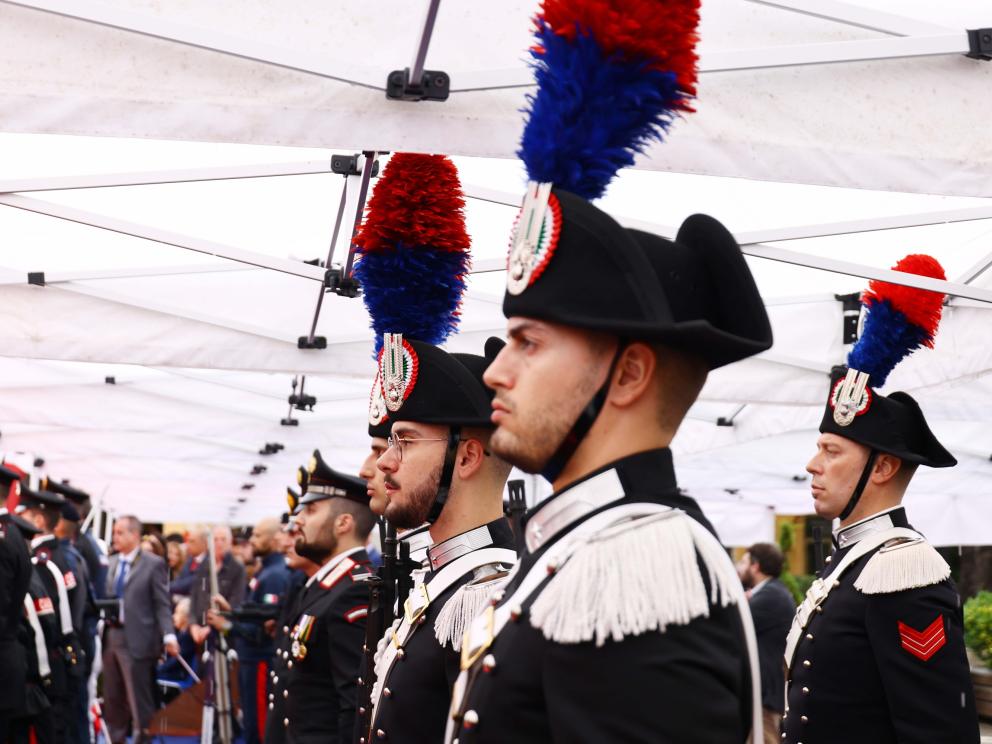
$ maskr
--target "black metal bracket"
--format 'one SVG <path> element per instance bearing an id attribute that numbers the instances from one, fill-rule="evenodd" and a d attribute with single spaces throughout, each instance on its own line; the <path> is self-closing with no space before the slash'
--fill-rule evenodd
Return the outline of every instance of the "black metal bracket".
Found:
<path id="1" fill-rule="evenodd" d="M 332 267 L 326 270 L 325 279 L 325 283 L 326 291 L 336 294 L 343 297 L 354 298 L 360 296 L 360 286 L 356 280 L 351 276 L 344 276 L 341 267 Z"/>
<path id="2" fill-rule="evenodd" d="M 431 70 L 424 70 L 419 80 L 415 81 L 410 79 L 410 67 L 402 70 L 394 70 L 388 74 L 386 86 L 386 97 L 390 100 L 417 101 L 445 101 L 450 96 L 450 76 L 443 71 Z"/>
<path id="3" fill-rule="evenodd" d="M 855 343 L 858 338 L 858 329 L 860 317 L 861 305 L 861 293 L 851 293 L 842 295 L 835 295 L 835 299 L 842 303 L 843 320 L 842 337 L 842 344 L 847 345 Z"/>
<path id="4" fill-rule="evenodd" d="M 266 442 L 263 448 L 257 452 L 261 455 L 268 455 L 275 454 L 285 448 L 283 444 L 276 442 Z"/>
<path id="5" fill-rule="evenodd" d="M 969 45 L 969 52 L 966 56 L 973 59 L 988 61 L 992 60 L 992 28 L 983 28 L 979 29 L 971 29 L 967 30 Z"/>
<path id="6" fill-rule="evenodd" d="M 46 284 L 44 272 L 29 272 L 27 275 L 27 282 L 29 285 L 44 286 Z"/>
<path id="7" fill-rule="evenodd" d="M 741 404 L 731 416 L 727 417 L 718 417 L 716 421 L 716 426 L 723 427 L 733 427 L 736 417 L 742 412 L 746 406 L 746 404 Z"/>
<path id="8" fill-rule="evenodd" d="M 333 155 L 331 159 L 331 173 L 347 176 L 358 176 L 362 175 L 362 171 L 359 167 L 359 157 L 362 155 L 357 153 L 352 155 Z M 379 173 L 379 165 L 378 161 L 374 161 L 372 166 L 371 177 L 377 177 Z"/>

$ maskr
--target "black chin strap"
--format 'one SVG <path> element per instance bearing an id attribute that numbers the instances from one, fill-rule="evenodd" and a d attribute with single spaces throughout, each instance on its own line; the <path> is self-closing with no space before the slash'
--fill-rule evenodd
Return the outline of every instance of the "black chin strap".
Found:
<path id="1" fill-rule="evenodd" d="M 879 453 L 876 449 L 872 449 L 856 486 L 849 501 L 839 516 L 839 518 L 842 522 L 852 513 L 859 501 L 873 469 L 876 460 Z"/>
<path id="2" fill-rule="evenodd" d="M 432 524 L 438 519 L 447 501 L 450 491 L 458 446 L 461 440 L 461 427 L 454 426 L 449 429 L 448 441 L 439 485 L 437 493 L 431 505 L 426 521 Z"/>
<path id="3" fill-rule="evenodd" d="M 541 475 L 549 481 L 554 481 L 563 470 L 595 422 L 602 409 L 608 394 L 617 362 L 626 346 L 626 341 L 621 338 L 609 368 L 608 374 L 604 382 L 581 412 L 573 425 L 559 446 L 544 465 Z"/>

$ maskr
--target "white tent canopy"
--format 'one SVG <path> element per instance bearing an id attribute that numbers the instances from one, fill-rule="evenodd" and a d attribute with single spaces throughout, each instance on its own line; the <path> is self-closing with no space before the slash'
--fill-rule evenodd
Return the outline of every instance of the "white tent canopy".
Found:
<path id="1" fill-rule="evenodd" d="M 506 239 L 523 175 L 511 156 L 518 132 L 521 89 L 453 94 L 447 103 L 389 103 L 381 92 L 0 2 L 0 35 L 10 42 L 0 60 L 0 129 L 102 134 L 105 138 L 1 134 L 2 173 L 0 207 L 0 387 L 0 450 L 42 456 L 45 471 L 89 490 L 112 512 L 134 511 L 147 520 L 219 520 L 241 523 L 281 510 L 283 488 L 316 445 L 334 465 L 355 472 L 365 455 L 364 416 L 373 367 L 367 315 L 360 300 L 326 295 L 315 331 L 329 342 L 326 350 L 298 350 L 296 340 L 311 328 L 323 271 L 301 261 L 326 257 L 346 179 L 329 173 L 327 148 L 438 150 L 475 156 L 455 159 L 470 197 L 467 212 L 475 268 L 454 350 L 478 350 L 484 337 L 504 330 L 500 307 Z M 992 474 L 992 303 L 992 207 L 988 202 L 991 151 L 969 107 L 981 105 L 969 86 L 988 88 L 990 65 L 956 56 L 704 74 L 699 107 L 643 164 L 672 172 L 637 170 L 623 173 L 601 204 L 630 223 L 675 226 L 695 210 L 715 214 L 741 238 L 772 318 L 777 343 L 769 353 L 713 374 L 675 443 L 680 484 L 700 499 L 728 545 L 772 538 L 772 514 L 808 513 L 810 504 L 803 469 L 815 439 L 829 367 L 843 360 L 841 305 L 833 295 L 858 291 L 866 280 L 835 271 L 872 274 L 914 250 L 935 254 L 964 298 L 951 300 L 935 350 L 921 352 L 893 374 L 889 387 L 917 393 L 933 427 L 961 462 L 957 469 L 918 474 L 909 498 L 915 523 L 939 544 L 988 544 Z M 225 17 L 226 33 L 286 48 L 304 48 L 325 66 L 356 59 L 383 72 L 410 64 L 380 40 L 411 37 L 409 4 L 379 2 L 350 17 L 316 4 L 290 19 L 250 4 Z M 488 7 L 443 4 L 426 66 L 455 71 L 519 67 L 531 3 L 487 18 Z M 704 4 L 704 64 L 708 49 L 881 37 L 874 32 L 748 3 L 715 0 Z M 175 37 L 183 26 L 215 27 L 218 7 L 177 2 L 133 4 Z M 920 3 L 906 7 L 917 19 L 901 28 L 911 39 L 928 22 L 960 29 L 983 24 L 972 4 L 961 2 L 936 18 Z M 302 375 L 318 402 L 314 412 L 294 412 L 299 426 L 281 426 L 293 377 Z M 894 101 L 916 99 L 929 74 L 956 92 L 919 114 Z M 80 13 L 114 12 L 120 22 L 125 4 L 73 3 Z M 133 137 L 169 137 L 242 143 L 167 142 Z M 44 191 L 100 183 L 158 184 Z M 257 454 L 267 441 L 286 445 L 278 455 Z M 44 272 L 45 287 L 27 284 L 28 272 Z M 206 255 L 203 251 L 249 259 L 254 265 Z M 945 127 L 930 115 L 945 117 L 967 127 Z M 335 261 L 343 260 L 347 235 L 338 240 Z M 831 127 L 810 127 L 829 110 Z M 230 179 L 233 174 L 300 174 Z M 767 259 L 784 257 L 832 271 Z M 249 476 L 254 464 L 267 465 L 267 473 Z M 844 91 L 849 107 L 830 99 Z M 360 52 L 376 37 L 375 54 Z"/>

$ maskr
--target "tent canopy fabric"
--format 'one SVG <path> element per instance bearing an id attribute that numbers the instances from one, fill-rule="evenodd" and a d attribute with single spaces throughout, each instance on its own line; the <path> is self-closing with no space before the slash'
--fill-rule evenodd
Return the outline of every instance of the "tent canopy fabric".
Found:
<path id="1" fill-rule="evenodd" d="M 367 314 L 360 300 L 325 294 L 315 333 L 328 339 L 326 350 L 296 348 L 313 323 L 321 272 L 300 262 L 327 256 L 346 179 L 330 173 L 188 182 L 181 174 L 206 167 L 278 170 L 277 164 L 328 161 L 335 151 L 399 149 L 453 153 L 468 194 L 467 216 L 474 266 L 459 333 L 447 344 L 451 350 L 478 351 L 487 336 L 503 334 L 501 265 L 516 209 L 486 193 L 519 194 L 525 177 L 514 157 L 525 88 L 453 93 L 448 103 L 387 102 L 381 90 L 50 13 L 69 3 L 0 3 L 0 154 L 5 164 L 0 191 L 18 191 L 53 212 L 133 223 L 262 256 L 294 273 L 249 265 L 13 206 L 25 204 L 0 192 L 0 447 L 10 458 L 44 458 L 42 471 L 90 491 L 111 513 L 135 512 L 148 521 L 198 520 L 243 523 L 283 510 L 283 490 L 316 446 L 334 466 L 356 473 L 367 451 L 364 420 L 374 366 Z M 935 216 L 900 229 L 875 229 L 879 217 L 989 208 L 992 151 L 977 125 L 992 66 L 957 54 L 703 74 L 698 113 L 677 124 L 668 140 L 619 177 L 600 204 L 615 215 L 669 232 L 693 211 L 714 214 L 739 235 L 820 226 L 809 238 L 764 242 L 822 261 L 844 261 L 884 270 L 908 252 L 929 252 L 942 262 L 950 279 L 979 292 L 992 291 L 992 216 L 949 223 Z M 841 295 L 863 289 L 865 278 L 754 257 L 747 258 L 774 323 L 775 347 L 757 358 L 714 372 L 674 443 L 680 484 L 700 500 L 728 545 L 773 538 L 773 514 L 810 513 L 804 464 L 812 453 L 830 366 L 844 360 Z M 907 500 L 914 523 L 938 544 L 987 544 L 992 476 L 992 304 L 954 297 L 947 307 L 935 350 L 919 352 L 895 372 L 885 390 L 905 389 L 918 397 L 935 430 L 961 462 L 952 471 L 918 473 Z M 189 36 L 190 28 L 226 30 L 218 45 L 254 40 L 256 54 L 306 48 L 306 64 L 369 79 L 409 64 L 422 8 L 381 0 L 350 10 L 306 1 L 297 14 L 281 15 L 265 4 L 115 1 L 73 3 L 74 12 L 136 25 L 154 20 L 164 37 Z M 531 2 L 502 6 L 442 4 L 426 67 L 484 81 L 483 70 L 522 70 Z M 886 38 L 874 31 L 737 0 L 704 2 L 703 60 L 709 52 Z M 970 2 L 946 3 L 938 11 L 923 1 L 905 3 L 909 36 L 990 24 Z M 171 184 L 35 191 L 70 175 L 168 170 L 178 173 Z M 292 413 L 299 426 L 282 426 L 293 379 L 304 376 L 316 410 Z M 530 500 L 548 493 L 547 484 L 528 478 Z M 934 102 L 916 110 L 920 90 L 934 90 Z M 267 441 L 286 445 L 277 455 L 259 455 Z M 884 11 L 886 3 L 863 1 L 859 7 Z"/>

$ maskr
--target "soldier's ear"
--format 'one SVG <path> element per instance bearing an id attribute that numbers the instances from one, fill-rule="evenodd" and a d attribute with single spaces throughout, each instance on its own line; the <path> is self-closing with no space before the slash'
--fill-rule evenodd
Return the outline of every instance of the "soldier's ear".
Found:
<path id="1" fill-rule="evenodd" d="M 657 361 L 654 351 L 649 345 L 642 342 L 630 342 L 623 350 L 615 366 L 608 399 L 615 405 L 626 408 L 640 401 L 654 386 L 654 378 Z"/>
<path id="2" fill-rule="evenodd" d="M 880 453 L 877 457 L 871 478 L 872 482 L 877 485 L 883 485 L 889 483 L 897 476 L 901 469 L 902 465 L 902 459 L 886 453 Z"/>

